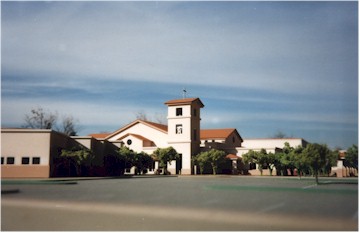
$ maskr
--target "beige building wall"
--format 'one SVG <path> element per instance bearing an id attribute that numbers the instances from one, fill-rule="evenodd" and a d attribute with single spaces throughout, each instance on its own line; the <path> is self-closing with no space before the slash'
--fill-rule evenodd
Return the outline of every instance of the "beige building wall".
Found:
<path id="1" fill-rule="evenodd" d="M 51 130 L 37 130 L 15 129 L 2 129 L 1 134 L 1 158 L 2 162 L 1 171 L 1 177 L 4 178 L 29 177 L 49 177 L 50 173 L 50 150 Z"/>
<path id="2" fill-rule="evenodd" d="M 54 175 L 56 168 L 53 163 L 53 159 L 61 154 L 61 149 L 69 149 L 80 146 L 77 142 L 71 138 L 61 133 L 52 130 L 40 129 L 1 129 L 1 178 L 46 178 Z"/>
<path id="3" fill-rule="evenodd" d="M 76 141 L 88 149 L 93 149 L 94 145 L 94 140 L 97 140 L 90 136 L 72 136 L 71 138 L 75 139 Z"/>

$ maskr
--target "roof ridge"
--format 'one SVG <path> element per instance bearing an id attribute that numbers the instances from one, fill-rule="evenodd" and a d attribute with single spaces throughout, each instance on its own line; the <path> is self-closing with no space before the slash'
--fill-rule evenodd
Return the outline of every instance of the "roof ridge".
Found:
<path id="1" fill-rule="evenodd" d="M 150 121 L 137 119 L 141 122 L 143 122 L 151 125 L 161 130 L 166 131 L 167 131 L 168 127 L 168 125 L 163 124 Z"/>
<path id="2" fill-rule="evenodd" d="M 234 130 L 237 128 L 213 128 L 211 129 L 200 129 L 203 130 Z"/>

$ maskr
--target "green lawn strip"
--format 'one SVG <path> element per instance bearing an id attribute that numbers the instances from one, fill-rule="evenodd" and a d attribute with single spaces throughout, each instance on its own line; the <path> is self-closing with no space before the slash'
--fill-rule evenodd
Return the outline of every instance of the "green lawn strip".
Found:
<path id="1" fill-rule="evenodd" d="M 1 185 L 58 185 L 63 184 L 61 185 L 68 184 L 77 184 L 77 181 L 71 180 L 1 180 Z"/>
<path id="2" fill-rule="evenodd" d="M 293 192 L 314 193 L 336 194 L 350 194 L 357 195 L 358 191 L 356 190 L 342 189 L 329 189 L 317 188 L 321 186 L 315 186 L 310 188 L 290 187 L 281 187 L 259 186 L 247 186 L 221 185 L 209 185 L 204 187 L 207 189 L 213 190 L 230 191 L 250 191 L 271 192 Z"/>

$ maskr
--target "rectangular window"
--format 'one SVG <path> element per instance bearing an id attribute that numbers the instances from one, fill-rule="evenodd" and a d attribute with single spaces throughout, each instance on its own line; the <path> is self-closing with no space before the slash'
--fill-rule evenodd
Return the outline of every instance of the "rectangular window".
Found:
<path id="1" fill-rule="evenodd" d="M 193 139 L 194 140 L 196 141 L 197 139 L 197 130 L 195 128 L 194 130 L 193 134 L 194 132 Z"/>
<path id="2" fill-rule="evenodd" d="M 193 109 L 193 114 L 196 118 L 197 114 L 197 109 Z"/>
<path id="3" fill-rule="evenodd" d="M 176 127 L 176 134 L 182 134 L 183 133 L 182 130 L 182 124 L 177 124 Z"/>
<path id="4" fill-rule="evenodd" d="M 40 164 L 40 157 L 33 157 L 32 160 L 32 164 Z"/>
<path id="5" fill-rule="evenodd" d="M 28 157 L 22 157 L 22 164 L 25 164 L 26 165 L 30 163 L 30 158 Z"/>
<path id="6" fill-rule="evenodd" d="M 7 157 L 7 164 L 15 164 L 15 158 L 13 157 Z"/>
<path id="7" fill-rule="evenodd" d="M 182 108 L 176 108 L 176 116 L 182 116 Z"/>
<path id="8" fill-rule="evenodd" d="M 1 157 L 1 164 L 4 164 L 4 157 Z"/>

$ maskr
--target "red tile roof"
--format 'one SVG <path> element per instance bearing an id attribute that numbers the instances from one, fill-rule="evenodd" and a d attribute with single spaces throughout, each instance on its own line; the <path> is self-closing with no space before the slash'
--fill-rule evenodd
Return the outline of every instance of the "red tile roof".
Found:
<path id="1" fill-rule="evenodd" d="M 234 160 L 234 159 L 238 159 L 241 158 L 236 155 L 232 154 L 228 154 L 226 157 L 226 158 Z"/>
<path id="2" fill-rule="evenodd" d="M 128 125 L 112 133 L 102 133 L 92 134 L 88 135 L 91 136 L 95 138 L 100 139 L 108 138 L 115 135 L 115 134 L 120 132 L 125 129 L 129 128 L 138 123 L 142 123 L 159 130 L 166 132 L 168 131 L 168 126 L 166 125 L 148 121 L 140 120 L 136 120 Z M 231 135 L 234 131 L 238 134 L 235 128 L 227 128 L 225 129 L 204 129 L 200 130 L 200 138 L 201 140 L 212 139 L 225 139 Z M 239 135 L 240 139 L 242 140 L 241 136 Z"/>
<path id="3" fill-rule="evenodd" d="M 236 130 L 237 129 L 231 128 L 227 129 L 206 129 L 200 130 L 200 137 L 202 140 L 209 139 L 223 139 L 227 138 L 230 134 Z"/>
<path id="4" fill-rule="evenodd" d="M 156 123 L 148 121 L 146 121 L 142 120 L 142 122 L 146 123 L 156 128 L 160 129 L 164 131 L 168 131 L 168 126 L 163 124 Z"/>
<path id="5" fill-rule="evenodd" d="M 112 133 L 96 133 L 95 134 L 91 134 L 87 135 L 95 138 L 98 139 L 103 139 L 107 137 L 107 136 L 111 134 Z"/>
<path id="6" fill-rule="evenodd" d="M 127 137 L 130 136 L 130 135 L 135 137 L 136 138 L 141 139 L 139 140 L 145 141 L 152 142 L 152 141 L 142 136 L 141 135 L 128 133 L 129 134 L 127 134 L 117 140 L 122 140 L 122 139 Z"/>
<path id="7" fill-rule="evenodd" d="M 204 107 L 204 105 L 199 98 L 183 98 L 185 99 L 180 99 L 170 100 L 164 103 L 169 106 L 174 106 L 188 104 L 192 104 L 192 103 L 197 101 L 201 107 Z"/>
<path id="8" fill-rule="evenodd" d="M 140 123 L 144 124 L 148 126 L 164 132 L 165 133 L 167 133 L 167 126 L 165 125 L 160 124 L 152 122 L 140 120 L 141 119 L 138 119 L 121 128 L 117 130 L 112 133 L 111 133 L 105 138 L 108 139 L 125 130 L 132 127 L 137 124 Z"/>

